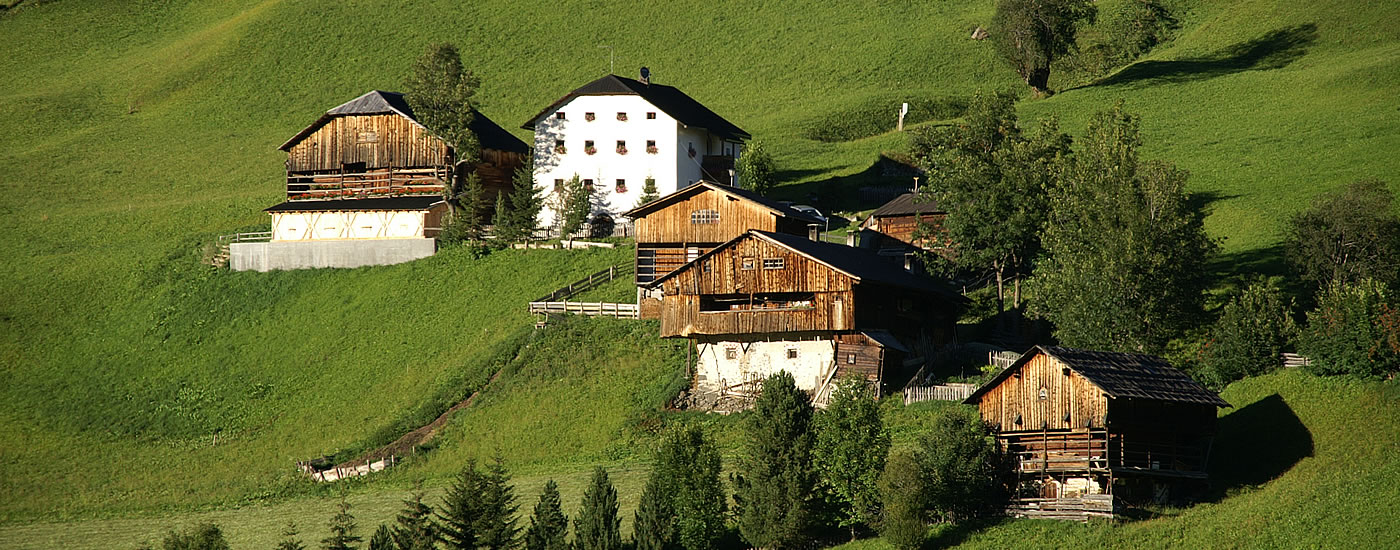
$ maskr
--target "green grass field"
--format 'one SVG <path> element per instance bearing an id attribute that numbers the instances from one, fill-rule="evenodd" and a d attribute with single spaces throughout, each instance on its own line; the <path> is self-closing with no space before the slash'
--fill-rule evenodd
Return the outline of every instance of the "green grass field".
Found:
<path id="1" fill-rule="evenodd" d="M 677 86 L 768 143 L 786 182 L 778 192 L 831 210 L 858 211 L 875 205 L 835 202 L 857 186 L 890 183 L 870 173 L 879 154 L 906 146 L 892 127 L 898 102 L 913 101 L 928 125 L 976 90 L 1015 88 L 1018 80 L 969 31 L 990 19 L 993 2 L 702 4 L 494 2 L 416 1 L 409 10 L 365 2 L 317 3 L 63 0 L 26 3 L 0 17 L 0 184 L 0 334 L 0 430 L 0 547 L 43 547 L 65 535 L 133 524 L 132 547 L 156 526 L 177 525 L 207 513 L 238 526 L 235 542 L 261 545 L 284 519 L 304 512 L 322 527 L 333 491 L 298 478 L 292 461 L 327 454 L 349 457 L 429 420 L 505 366 L 500 384 L 450 424 L 432 450 L 400 469 L 355 483 L 353 493 L 385 518 L 403 491 L 420 480 L 435 488 L 466 460 L 499 451 L 533 486 L 549 474 L 582 479 L 591 463 L 632 466 L 646 458 L 654 429 L 671 421 L 706 422 L 732 448 L 734 427 L 724 420 L 656 415 L 685 360 L 674 344 L 654 339 L 654 325 L 608 321 L 561 325 L 532 336 L 524 302 L 628 256 L 631 251 L 502 251 L 478 259 L 462 248 L 402 266 L 267 274 L 218 272 L 198 263 L 213 237 L 267 223 L 262 209 L 279 200 L 284 154 L 274 148 L 325 110 L 370 89 L 398 89 L 412 59 L 432 41 L 455 41 L 482 82 L 482 111 L 511 129 L 564 93 L 605 73 L 612 45 L 618 73 L 629 76 L 646 64 L 659 82 Z M 1172 0 L 1183 25 L 1176 40 L 1099 82 L 1059 82 L 1060 94 L 1019 106 L 1024 121 L 1055 115 L 1075 134 L 1092 113 L 1120 100 L 1143 117 L 1144 156 L 1171 160 L 1192 172 L 1190 186 L 1210 211 L 1206 228 L 1224 241 L 1222 276 L 1279 271 L 1282 223 L 1317 194 L 1361 177 L 1380 177 L 1400 191 L 1400 13 L 1386 3 L 1280 0 L 1219 3 Z M 1274 483 L 1163 518 L 1117 526 L 1065 526 L 1015 522 L 971 535 L 966 542 L 991 546 L 1017 533 L 1054 545 L 1078 533 L 1103 545 L 1219 540 L 1255 546 L 1229 526 L 1260 516 L 1300 534 L 1308 521 L 1337 508 L 1355 510 L 1397 477 L 1393 461 L 1363 468 L 1364 458 L 1324 460 L 1320 450 L 1279 480 L 1300 479 L 1291 492 Z M 1321 394 L 1311 407 L 1341 407 L 1384 391 L 1346 386 Z M 1268 392 L 1267 385 L 1333 388 L 1284 376 L 1266 378 L 1231 392 Z M 592 291 L 587 299 L 624 300 L 631 290 L 618 283 Z M 1358 437 L 1335 424 L 1313 428 L 1315 441 Z M 1369 514 L 1358 513 L 1323 532 L 1348 537 Z M 638 474 L 624 485 L 623 502 L 634 500 Z"/>

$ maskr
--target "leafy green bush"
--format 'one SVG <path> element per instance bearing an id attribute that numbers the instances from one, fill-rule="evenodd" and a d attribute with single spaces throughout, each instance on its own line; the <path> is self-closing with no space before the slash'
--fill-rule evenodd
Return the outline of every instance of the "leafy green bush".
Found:
<path id="1" fill-rule="evenodd" d="M 161 550 L 229 550 L 229 545 L 225 540 L 219 527 L 212 523 L 204 523 L 182 532 L 170 531 L 162 542 Z"/>
<path id="2" fill-rule="evenodd" d="M 1352 284 L 1332 283 L 1319 299 L 1318 306 L 1308 314 L 1308 322 L 1299 341 L 1299 351 L 1311 359 L 1310 370 L 1315 373 L 1327 375 L 1349 374 L 1361 377 L 1376 377 L 1400 372 L 1400 310 L 1395 305 L 1390 291 L 1382 284 L 1370 279 Z"/>
<path id="3" fill-rule="evenodd" d="M 922 467 L 911 451 L 901 451 L 890 454 L 878 483 L 884 504 L 878 530 L 884 539 L 899 550 L 915 550 L 922 546 L 928 535 L 926 517 L 927 501 Z"/>
<path id="4" fill-rule="evenodd" d="M 1284 297 L 1278 288 L 1264 281 L 1259 281 L 1250 285 L 1228 303 L 1211 331 L 1202 353 L 1202 368 L 1198 373 L 1203 382 L 1212 387 L 1222 388 L 1230 382 L 1249 376 L 1256 376 L 1273 370 L 1280 365 L 1280 355 L 1297 335 L 1297 328 L 1291 317 L 1292 302 Z"/>
<path id="5" fill-rule="evenodd" d="M 999 511 L 1007 496 L 1002 483 L 1006 462 L 975 412 L 965 409 L 954 409 L 944 414 L 934 426 L 933 430 L 924 436 L 916 456 L 924 473 L 924 489 L 931 518 L 949 522 L 955 522 L 986 516 Z"/>
<path id="6" fill-rule="evenodd" d="M 846 142 L 890 132 L 895 129 L 897 113 L 901 103 L 908 102 L 911 108 L 905 117 L 905 126 L 931 120 L 944 120 L 961 117 L 967 108 L 967 98 L 949 96 L 908 99 L 901 99 L 891 96 L 883 96 L 865 102 L 854 107 L 832 112 L 807 123 L 802 134 L 804 138 L 824 142 Z"/>

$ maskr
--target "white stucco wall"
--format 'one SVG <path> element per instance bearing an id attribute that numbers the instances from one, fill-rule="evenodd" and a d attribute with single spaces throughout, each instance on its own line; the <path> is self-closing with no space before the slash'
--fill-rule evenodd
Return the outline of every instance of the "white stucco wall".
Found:
<path id="1" fill-rule="evenodd" d="M 576 174 L 582 179 L 593 179 L 602 203 L 595 207 L 595 212 L 606 212 L 615 216 L 634 207 L 648 177 L 656 178 L 658 193 L 664 195 L 677 190 L 676 148 L 679 123 L 674 119 L 639 96 L 629 95 L 578 96 L 549 112 L 536 122 L 534 155 L 536 184 L 547 198 L 553 196 L 555 180 L 569 180 Z M 552 226 L 555 213 L 548 208 L 541 211 L 541 225 Z M 594 141 L 597 151 L 593 156 L 585 153 L 585 141 Z M 616 153 L 616 143 L 625 140 L 628 151 L 624 156 Z M 658 152 L 654 155 L 646 152 L 647 140 L 655 140 Z M 564 140 L 566 154 L 555 153 L 556 140 Z M 626 192 L 618 192 L 615 185 L 618 179 L 625 180 Z M 627 121 L 617 121 L 617 112 L 627 113 Z M 585 119 L 588 112 L 596 114 L 593 122 Z M 555 118 L 558 111 L 566 114 L 564 119 Z M 649 112 L 656 113 L 656 119 L 646 119 Z"/>
<path id="2" fill-rule="evenodd" d="M 407 238 L 423 238 L 424 234 L 426 211 L 328 211 L 324 212 L 273 212 L 271 222 L 272 242 L 288 241 L 370 239 Z"/>
<path id="3" fill-rule="evenodd" d="M 793 375 L 799 389 L 811 391 L 818 388 L 834 364 L 835 342 L 829 339 L 811 339 L 795 341 L 722 341 L 697 343 L 698 356 L 693 390 L 697 392 L 714 392 L 724 387 L 752 381 L 760 381 L 780 371 L 786 371 Z M 726 353 L 729 348 L 735 350 L 737 355 L 736 359 L 728 359 Z M 797 358 L 789 359 L 787 355 L 789 349 L 797 349 Z"/>

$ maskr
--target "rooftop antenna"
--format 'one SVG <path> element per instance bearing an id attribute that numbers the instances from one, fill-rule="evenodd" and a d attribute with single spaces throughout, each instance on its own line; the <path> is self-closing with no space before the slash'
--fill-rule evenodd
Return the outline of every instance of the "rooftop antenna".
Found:
<path id="1" fill-rule="evenodd" d="M 609 49 L 609 65 L 610 67 L 609 74 L 615 74 L 614 67 L 614 48 L 609 45 L 600 45 L 599 48 L 605 48 Z"/>

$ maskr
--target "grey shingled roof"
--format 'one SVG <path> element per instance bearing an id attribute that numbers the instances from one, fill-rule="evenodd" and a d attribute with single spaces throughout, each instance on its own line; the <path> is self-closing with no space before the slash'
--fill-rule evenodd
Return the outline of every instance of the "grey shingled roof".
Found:
<path id="1" fill-rule="evenodd" d="M 433 195 L 429 196 L 412 196 L 353 199 L 315 200 L 288 201 L 265 209 L 266 212 L 308 212 L 331 211 L 411 211 L 426 210 L 437 204 L 444 202 L 441 196 Z"/>
<path id="2" fill-rule="evenodd" d="M 614 75 L 607 75 L 573 90 L 541 111 L 521 127 L 532 130 L 539 119 L 575 97 L 589 95 L 638 95 L 684 125 L 708 129 L 713 134 L 732 139 L 749 139 L 750 135 L 675 87 L 656 84 L 645 84 L 639 81 Z"/>
<path id="3" fill-rule="evenodd" d="M 700 181 L 693 185 L 685 187 L 651 202 L 624 213 L 621 215 L 634 219 L 644 216 L 671 204 L 683 198 L 695 195 L 706 190 L 712 190 L 728 194 L 763 206 L 783 216 L 818 225 L 822 222 L 807 214 L 794 209 L 789 205 L 778 202 L 741 188 L 708 181 Z"/>
<path id="4" fill-rule="evenodd" d="M 918 194 L 914 192 L 908 192 L 893 199 L 876 209 L 870 216 L 875 217 L 938 213 L 944 212 L 938 206 L 936 202 L 931 200 L 917 200 Z"/>
<path id="5" fill-rule="evenodd" d="M 974 404 L 985 393 L 1000 383 L 1040 352 L 1057 359 L 1114 398 L 1139 399 L 1230 407 L 1217 393 L 1202 386 L 1185 373 L 1173 367 L 1163 358 L 1141 354 L 1087 350 L 1050 346 L 1037 346 L 1024 354 L 1014 363 L 978 389 L 964 403 Z"/>
<path id="6" fill-rule="evenodd" d="M 423 127 L 416 117 L 403 93 L 374 90 L 329 110 L 315 122 L 304 129 L 279 147 L 280 150 L 286 150 L 318 129 L 328 121 L 338 116 L 388 114 L 399 114 L 419 126 Z M 504 129 L 479 111 L 474 110 L 474 117 L 470 128 L 477 137 L 481 148 L 520 153 L 530 153 L 530 146 Z"/>

